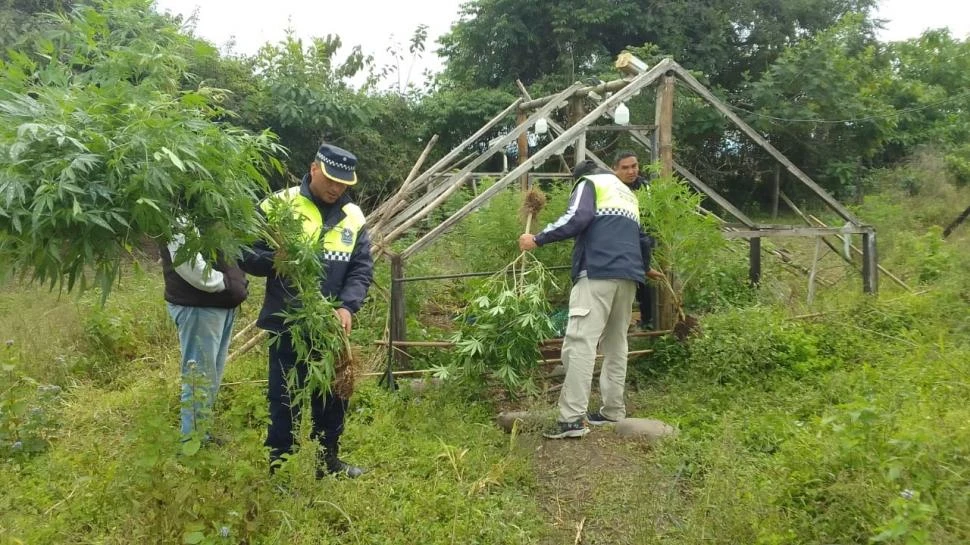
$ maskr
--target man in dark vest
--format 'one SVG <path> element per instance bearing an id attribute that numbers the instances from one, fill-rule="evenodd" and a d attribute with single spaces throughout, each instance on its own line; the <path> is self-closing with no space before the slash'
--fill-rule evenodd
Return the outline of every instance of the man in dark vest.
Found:
<path id="1" fill-rule="evenodd" d="M 571 275 L 573 283 L 569 301 L 569 318 L 562 348 L 562 360 L 567 372 L 559 400 L 559 413 L 556 428 L 544 434 L 548 438 L 556 439 L 585 436 L 589 431 L 588 425 L 604 425 L 625 418 L 624 392 L 628 353 L 627 335 L 632 314 L 632 306 L 637 284 L 644 281 L 650 266 L 650 240 L 641 228 L 636 195 L 611 172 L 598 167 L 591 160 L 578 164 L 572 173 L 576 181 L 566 212 L 537 235 L 522 234 L 519 239 L 520 250 L 527 251 L 543 245 L 575 237 Z M 598 343 L 604 355 L 600 384 L 603 405 L 599 411 L 587 413 L 596 353 Z"/>
<path id="2" fill-rule="evenodd" d="M 208 441 L 210 437 L 205 417 L 210 415 L 220 386 L 237 308 L 246 299 L 248 283 L 245 275 L 240 268 L 220 260 L 209 267 L 202 255 L 180 256 L 179 251 L 185 243 L 185 236 L 180 233 L 160 249 L 165 285 L 164 297 L 170 314 L 176 325 L 181 349 L 181 431 L 184 441 L 191 440 L 192 434 L 202 432 L 201 440 Z"/>
<path id="3" fill-rule="evenodd" d="M 301 216 L 304 234 L 319 240 L 319 258 L 323 266 L 322 295 L 339 300 L 338 317 L 347 334 L 351 332 L 354 315 L 361 307 L 372 279 L 373 265 L 364 215 L 346 190 L 357 183 L 356 169 L 357 159 L 351 152 L 325 143 L 319 149 L 300 185 L 277 192 L 274 198 L 288 201 Z M 274 338 L 269 351 L 269 381 L 268 394 L 270 421 L 265 445 L 269 448 L 271 474 L 283 461 L 284 455 L 292 453 L 295 441 L 293 423 L 299 419 L 299 407 L 291 405 L 291 397 L 286 380 L 291 369 L 296 368 L 299 388 L 303 385 L 307 371 L 306 361 L 298 361 L 291 335 L 280 314 L 294 302 L 294 289 L 273 268 L 275 253 L 267 244 L 257 243 L 244 257 L 241 266 L 247 273 L 267 278 L 264 302 L 257 323 L 259 327 L 269 331 Z M 343 430 L 348 401 L 332 391 L 311 397 L 312 427 L 311 438 L 320 442 L 322 449 L 318 454 L 317 479 L 329 474 L 359 477 L 364 471 L 339 459 L 339 440 Z M 264 212 L 273 200 L 267 199 L 261 205 Z"/>
<path id="4" fill-rule="evenodd" d="M 634 192 L 644 188 L 649 188 L 649 181 L 641 175 L 637 155 L 630 151 L 620 151 L 615 155 L 612 167 L 615 175 Z M 648 329 L 652 326 L 653 308 L 654 301 L 656 300 L 655 287 L 647 283 L 639 283 L 635 298 L 638 303 L 640 312 L 639 329 Z"/>

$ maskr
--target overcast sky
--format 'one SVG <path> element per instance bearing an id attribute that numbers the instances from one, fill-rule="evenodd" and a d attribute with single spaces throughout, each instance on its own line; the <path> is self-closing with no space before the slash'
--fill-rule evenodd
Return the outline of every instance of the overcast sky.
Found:
<path id="1" fill-rule="evenodd" d="M 338 34 L 346 46 L 361 45 L 366 53 L 374 56 L 379 67 L 393 62 L 385 50 L 400 43 L 397 49 L 407 54 L 406 44 L 419 24 L 429 26 L 428 51 L 412 70 L 412 80 L 418 82 L 423 69 L 438 70 L 441 64 L 434 54 L 435 39 L 449 30 L 450 26 L 458 17 L 461 0 L 422 0 L 418 3 L 398 0 L 350 0 L 345 2 L 296 0 L 156 0 L 158 9 L 188 16 L 197 11 L 195 34 L 223 48 L 233 40 L 236 53 L 253 54 L 266 41 L 277 41 L 283 37 L 286 29 L 291 28 L 300 38 Z M 877 17 L 889 20 L 879 38 L 885 40 L 900 40 L 918 36 L 924 29 L 948 26 L 955 37 L 964 38 L 970 33 L 970 0 L 881 0 Z M 409 67 L 407 61 L 403 68 L 405 74 Z"/>

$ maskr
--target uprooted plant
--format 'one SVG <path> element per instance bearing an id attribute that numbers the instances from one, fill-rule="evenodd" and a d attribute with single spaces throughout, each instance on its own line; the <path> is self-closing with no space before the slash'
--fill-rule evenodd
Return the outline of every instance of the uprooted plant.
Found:
<path id="1" fill-rule="evenodd" d="M 294 404 L 308 404 L 314 394 L 325 394 L 332 389 L 340 398 L 349 398 L 353 390 L 354 370 L 349 340 L 336 314 L 339 302 L 322 294 L 319 286 L 325 273 L 319 257 L 320 243 L 317 234 L 304 234 L 302 218 L 288 201 L 275 196 L 270 198 L 263 235 L 275 252 L 274 268 L 278 274 L 287 279 L 295 295 L 294 300 L 283 313 L 284 323 L 290 332 L 297 360 L 307 362 L 307 375 L 303 386 L 299 389 L 295 367 L 286 378 Z"/>
<path id="2" fill-rule="evenodd" d="M 532 377 L 540 362 L 539 342 L 554 335 L 554 326 L 550 316 L 551 306 L 548 301 L 548 294 L 556 287 L 553 275 L 542 263 L 529 252 L 523 252 L 500 271 L 488 278 L 472 295 L 469 303 L 459 315 L 460 329 L 451 339 L 456 345 L 458 357 L 457 367 L 438 367 L 439 377 L 462 373 L 471 377 L 491 376 L 500 380 L 509 392 L 515 394 L 532 392 L 536 389 Z M 521 212 L 529 229 L 532 219 L 545 204 L 544 194 L 532 189 L 526 196 Z"/>
<path id="3" fill-rule="evenodd" d="M 276 158 L 284 153 L 268 131 L 254 136 L 223 121 L 232 115 L 220 105 L 225 92 L 203 86 L 181 91 L 187 62 L 183 56 L 188 38 L 177 33 L 161 16 L 147 16 L 125 3 L 106 3 L 78 6 L 71 14 L 57 17 L 53 34 L 38 33 L 0 61 L 0 235 L 0 275 L 9 272 L 53 287 L 86 288 L 96 284 L 106 297 L 124 261 L 146 238 L 168 240 L 180 232 L 187 238 L 180 259 L 200 251 L 207 257 L 239 255 L 240 246 L 254 240 L 255 195 L 266 189 L 265 171 L 282 167 Z"/>

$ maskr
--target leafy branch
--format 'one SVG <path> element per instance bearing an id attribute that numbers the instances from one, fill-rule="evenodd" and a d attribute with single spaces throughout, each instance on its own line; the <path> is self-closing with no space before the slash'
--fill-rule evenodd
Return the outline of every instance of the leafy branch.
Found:
<path id="1" fill-rule="evenodd" d="M 502 270 L 487 279 L 481 287 L 472 295 L 469 303 L 459 316 L 461 328 L 452 338 L 458 355 L 458 364 L 464 372 L 478 376 L 490 375 L 500 380 L 510 392 L 532 391 L 536 388 L 531 378 L 540 358 L 539 342 L 554 335 L 554 325 L 549 315 L 551 308 L 547 294 L 556 288 L 554 277 L 530 252 L 523 252 Z M 438 375 L 454 373 L 452 369 L 441 368 Z"/>
<path id="2" fill-rule="evenodd" d="M 683 181 L 673 177 L 663 177 L 653 180 L 648 187 L 640 190 L 639 200 L 641 219 L 656 241 L 652 257 L 655 267 L 667 272 L 666 276 L 657 281 L 671 294 L 680 314 L 680 319 L 684 319 L 683 300 L 686 287 L 708 268 L 718 253 L 727 244 L 714 217 L 698 212 L 702 203 L 702 196 L 694 191 Z"/>
<path id="3" fill-rule="evenodd" d="M 287 378 L 294 403 L 308 403 L 314 394 L 324 394 L 334 388 L 341 397 L 349 397 L 353 386 L 350 342 L 336 315 L 339 302 L 322 294 L 320 286 L 325 276 L 324 266 L 320 259 L 320 245 L 318 233 L 304 234 L 303 219 L 289 201 L 275 196 L 270 200 L 262 235 L 275 251 L 274 267 L 277 273 L 289 282 L 295 293 L 295 298 L 282 314 L 284 322 L 290 333 L 298 361 L 306 361 L 308 370 L 306 380 L 302 388 L 298 388 L 295 367 Z"/>

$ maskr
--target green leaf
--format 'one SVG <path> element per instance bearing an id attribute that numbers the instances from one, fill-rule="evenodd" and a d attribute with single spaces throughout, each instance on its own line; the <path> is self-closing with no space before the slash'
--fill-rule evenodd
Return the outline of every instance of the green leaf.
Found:
<path id="1" fill-rule="evenodd" d="M 186 456 L 192 456 L 196 454 L 200 449 L 202 445 L 201 440 L 197 438 L 193 438 L 182 443 L 181 448 L 182 454 Z"/>
<path id="2" fill-rule="evenodd" d="M 204 532 L 199 531 L 195 531 L 187 533 L 183 536 L 183 545 L 196 545 L 202 542 L 205 538 Z"/>

